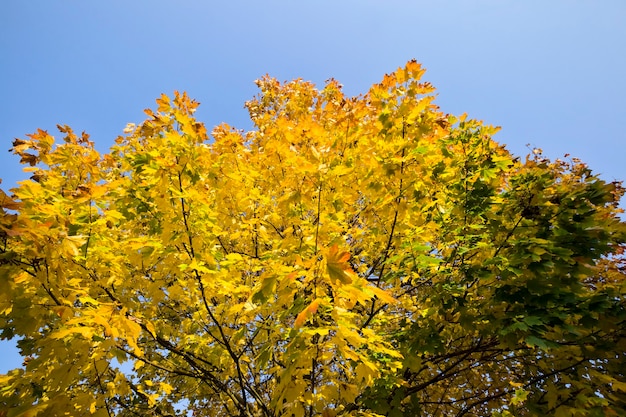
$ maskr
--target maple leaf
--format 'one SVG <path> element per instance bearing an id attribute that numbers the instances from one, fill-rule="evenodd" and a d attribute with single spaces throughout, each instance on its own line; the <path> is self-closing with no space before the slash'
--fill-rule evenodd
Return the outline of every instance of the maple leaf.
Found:
<path id="1" fill-rule="evenodd" d="M 0 189 L 0 207 L 5 208 L 11 210 L 17 210 L 21 207 L 21 203 L 17 202 L 16 202 L 7 195 L 4 191 Z"/>
<path id="2" fill-rule="evenodd" d="M 317 298 L 310 303 L 303 311 L 298 314 L 294 322 L 294 327 L 298 328 L 302 326 L 307 319 L 317 312 L 321 299 Z"/>
<path id="3" fill-rule="evenodd" d="M 338 281 L 343 284 L 349 284 L 352 280 L 353 272 L 348 262 L 350 255 L 347 251 L 340 252 L 337 244 L 335 244 L 329 248 L 325 256 L 327 271 L 331 279 Z"/>

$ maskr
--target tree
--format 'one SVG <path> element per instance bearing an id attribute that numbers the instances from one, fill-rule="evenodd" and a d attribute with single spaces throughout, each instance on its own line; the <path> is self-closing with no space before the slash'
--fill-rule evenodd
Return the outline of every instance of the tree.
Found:
<path id="1" fill-rule="evenodd" d="M 210 133 L 192 116 L 198 104 L 183 94 L 157 99 L 158 106 L 140 126 L 129 125 L 108 154 L 99 155 L 89 138 L 61 125 L 63 144 L 42 130 L 12 144 L 32 177 L 0 197 L 3 213 L 0 225 L 0 322 L 3 339 L 17 339 L 25 365 L 0 376 L 0 404 L 7 416 L 364 416 L 616 416 L 626 412 L 626 280 L 623 254 L 626 228 L 619 216 L 620 183 L 603 181 L 578 159 L 549 161 L 537 149 L 522 162 L 491 138 L 497 129 L 467 118 L 445 115 L 433 103 L 433 86 L 419 80 L 424 70 L 413 60 L 359 97 L 347 98 L 333 79 L 320 90 L 302 80 L 280 83 L 268 76 L 256 82 L 262 92 L 246 105 L 256 129 L 246 133 L 221 124 Z"/>

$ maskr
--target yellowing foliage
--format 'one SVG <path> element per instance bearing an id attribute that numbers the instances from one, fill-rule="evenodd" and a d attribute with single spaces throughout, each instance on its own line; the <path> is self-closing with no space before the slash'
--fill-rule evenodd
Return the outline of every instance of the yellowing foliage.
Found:
<path id="1" fill-rule="evenodd" d="M 413 60 L 358 97 L 346 97 L 333 79 L 321 89 L 301 80 L 283 83 L 268 77 L 256 81 L 261 93 L 246 104 L 255 128 L 247 133 L 222 124 L 209 133 L 193 116 L 198 104 L 185 94 L 161 96 L 143 124 L 129 124 L 108 154 L 99 154 L 86 134 L 80 135 L 61 125 L 62 144 L 43 130 L 15 141 L 12 147 L 33 177 L 0 197 L 0 324 L 2 339 L 17 338 L 25 365 L 0 376 L 0 415 L 23 416 L 355 416 L 622 415 L 626 410 L 624 241 L 626 228 L 618 216 L 622 185 L 599 180 L 581 161 L 549 161 L 538 152 L 522 161 L 492 139 L 497 129 L 475 121 L 442 113 L 434 103 L 434 88 L 420 79 L 425 70 Z"/>

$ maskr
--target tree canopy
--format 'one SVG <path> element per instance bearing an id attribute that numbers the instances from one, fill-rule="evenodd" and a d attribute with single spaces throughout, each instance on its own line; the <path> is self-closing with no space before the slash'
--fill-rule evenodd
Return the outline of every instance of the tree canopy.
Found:
<path id="1" fill-rule="evenodd" d="M 255 128 L 246 132 L 222 124 L 209 133 L 193 116 L 198 103 L 183 94 L 161 96 L 142 124 L 128 126 L 106 155 L 98 153 L 88 136 L 61 125 L 62 144 L 43 130 L 14 141 L 12 149 L 33 176 L 0 197 L 0 337 L 16 340 L 25 364 L 0 377 L 0 416 L 308 416 L 618 416 L 626 412 L 626 285 L 623 253 L 626 227 L 620 218 L 621 183 L 603 181 L 578 159 L 548 160 L 538 148 L 523 160 L 492 139 L 497 129 L 467 117 L 444 114 L 434 103 L 434 87 L 420 80 L 424 70 L 413 60 L 358 97 L 345 97 L 340 84 L 330 79 L 321 90 L 302 79 L 283 83 L 267 76 L 256 81 L 261 92 L 246 105 Z"/>

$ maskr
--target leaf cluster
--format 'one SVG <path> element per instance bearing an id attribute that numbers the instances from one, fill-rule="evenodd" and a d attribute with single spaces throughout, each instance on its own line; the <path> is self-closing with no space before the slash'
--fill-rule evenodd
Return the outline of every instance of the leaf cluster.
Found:
<path id="1" fill-rule="evenodd" d="M 261 93 L 246 104 L 255 128 L 247 133 L 222 124 L 210 133 L 193 117 L 198 104 L 185 94 L 162 95 L 141 125 L 129 125 L 108 154 L 98 154 L 88 136 L 61 125 L 62 144 L 42 129 L 12 144 L 32 178 L 0 197 L 0 338 L 17 339 L 25 364 L 0 377 L 0 413 L 9 416 L 61 415 L 132 416 L 325 416 L 583 416 L 620 415 L 626 411 L 626 286 L 623 254 L 626 228 L 619 216 L 622 184 L 604 182 L 581 161 L 550 161 L 537 151 L 522 162 L 493 139 L 497 129 L 466 117 L 443 114 L 434 103 L 434 87 L 420 80 L 424 70 L 413 60 L 358 97 L 345 97 L 338 82 L 330 79 L 321 90 L 303 80 L 281 83 L 269 76 L 256 81 Z"/>

